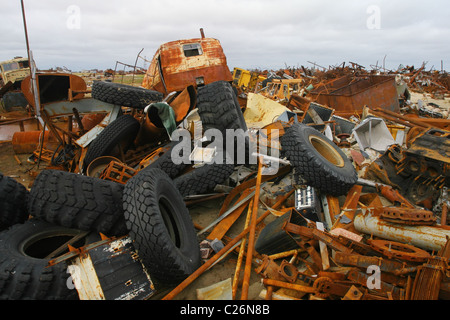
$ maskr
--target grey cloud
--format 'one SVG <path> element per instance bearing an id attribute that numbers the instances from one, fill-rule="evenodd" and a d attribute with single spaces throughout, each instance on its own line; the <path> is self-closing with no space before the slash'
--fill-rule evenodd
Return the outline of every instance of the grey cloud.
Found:
<path id="1" fill-rule="evenodd" d="M 159 44 L 178 39 L 200 37 L 199 27 L 203 27 L 207 37 L 219 38 L 227 56 L 229 67 L 277 69 L 286 66 L 308 65 L 307 61 L 314 61 L 323 66 L 327 66 L 350 61 L 357 62 L 367 67 L 381 61 L 385 56 L 390 68 L 396 68 L 400 64 L 420 64 L 424 61 L 430 61 L 430 65 L 446 61 L 449 47 L 446 41 L 450 33 L 448 18 L 449 11 L 444 0 L 423 1 L 351 0 L 332 1 L 266 0 L 194 0 L 146 1 L 141 0 L 119 1 L 104 1 L 70 0 L 56 1 L 44 0 L 36 1 L 24 0 L 31 47 L 38 67 L 43 69 L 63 65 L 73 70 L 114 67 L 116 60 L 133 64 L 137 53 L 144 47 L 144 55 L 150 60 Z M 0 60 L 6 60 L 15 55 L 26 55 L 20 4 L 16 1 L 3 4 L 2 21 L 7 21 L 7 27 L 0 51 Z M 367 28 L 368 8 L 374 5 L 380 9 L 381 30 L 371 30 Z M 71 14 L 66 11 L 72 4 L 80 8 L 80 29 L 69 29 L 66 24 Z"/>

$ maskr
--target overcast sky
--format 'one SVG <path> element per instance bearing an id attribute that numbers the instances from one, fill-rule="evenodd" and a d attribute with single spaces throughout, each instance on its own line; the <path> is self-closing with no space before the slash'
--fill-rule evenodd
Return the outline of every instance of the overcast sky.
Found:
<path id="1" fill-rule="evenodd" d="M 150 61 L 160 44 L 175 40 L 201 37 L 199 29 L 203 28 L 206 36 L 220 40 L 227 58 L 229 68 L 266 69 L 276 70 L 286 67 L 312 66 L 309 61 L 327 67 L 352 62 L 358 63 L 369 69 L 376 64 L 385 66 L 389 69 L 397 69 L 399 64 L 420 66 L 423 62 L 427 62 L 426 68 L 440 69 L 442 59 L 446 70 L 450 70 L 450 7 L 448 1 L 440 0 L 342 0 L 338 1 L 324 0 L 132 0 L 125 1 L 112 0 L 24 0 L 29 42 L 38 69 L 45 69 L 65 66 L 72 71 L 114 68 L 117 61 L 133 65 L 140 50 L 144 49 L 141 55 Z M 1 31 L 0 61 L 27 55 L 20 0 L 3 1 L 0 13 Z M 138 65 L 145 68 L 144 61 L 140 59 Z"/>

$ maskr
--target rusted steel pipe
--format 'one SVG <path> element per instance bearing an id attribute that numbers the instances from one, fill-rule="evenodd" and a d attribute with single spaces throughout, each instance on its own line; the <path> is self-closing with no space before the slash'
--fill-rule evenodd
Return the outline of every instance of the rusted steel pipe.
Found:
<path id="1" fill-rule="evenodd" d="M 241 265 L 243 260 L 245 247 L 246 243 L 246 238 L 244 237 L 241 243 L 239 251 L 237 264 L 236 266 L 235 273 L 232 285 L 232 299 L 235 300 L 238 285 L 240 272 L 241 270 Z M 248 209 L 246 220 L 244 229 L 245 228 L 247 228 L 250 222 L 250 218 L 252 213 L 253 203 L 253 199 L 251 199 L 249 204 Z"/>
<path id="2" fill-rule="evenodd" d="M 290 256 L 296 255 L 300 252 L 304 251 L 305 250 L 301 248 L 299 249 L 295 249 L 278 253 L 274 254 L 269 256 L 269 258 L 274 260 L 287 257 Z"/>
<path id="3" fill-rule="evenodd" d="M 432 250 L 439 251 L 446 243 L 446 237 L 450 237 L 450 231 L 444 228 L 431 226 L 413 226 L 393 224 L 382 220 L 380 217 L 374 216 L 370 214 L 358 214 L 354 220 L 354 227 L 359 232 L 372 235 L 389 240 L 412 244 L 413 245 L 426 250 Z"/>
<path id="4" fill-rule="evenodd" d="M 250 220 L 250 228 L 248 242 L 246 261 L 244 271 L 244 276 L 241 293 L 241 300 L 247 300 L 248 296 L 249 283 L 252 266 L 253 253 L 254 249 L 256 228 L 257 220 L 257 215 L 258 211 L 262 172 L 263 161 L 262 157 L 259 157 L 258 171 L 257 175 L 257 179 L 255 189 L 255 196 L 254 194 L 252 213 Z"/>
<path id="5" fill-rule="evenodd" d="M 429 129 L 432 127 L 431 126 L 418 120 L 413 119 L 391 111 L 383 109 L 370 109 L 371 112 L 376 116 L 383 117 L 389 120 L 391 120 L 402 124 L 411 127 L 415 125 L 424 128 Z"/>
<path id="6" fill-rule="evenodd" d="M 448 206 L 446 201 L 445 201 L 442 206 L 441 224 L 442 226 L 446 226 L 447 222 L 446 224 L 448 210 Z"/>
<path id="7" fill-rule="evenodd" d="M 211 266 L 220 258 L 226 253 L 242 239 L 243 239 L 250 230 L 250 226 L 242 231 L 239 235 L 234 238 L 218 252 L 201 266 L 182 282 L 164 297 L 160 300 L 171 300 L 190 284 L 199 276 L 206 270 Z M 296 190 L 292 189 L 275 204 L 272 208 L 276 209 L 283 204 L 286 199 Z M 261 223 L 271 212 L 270 210 L 266 210 L 257 220 L 257 224 Z"/>
<path id="8" fill-rule="evenodd" d="M 273 288 L 272 286 L 268 286 L 267 289 L 265 297 L 265 300 L 272 300 Z"/>

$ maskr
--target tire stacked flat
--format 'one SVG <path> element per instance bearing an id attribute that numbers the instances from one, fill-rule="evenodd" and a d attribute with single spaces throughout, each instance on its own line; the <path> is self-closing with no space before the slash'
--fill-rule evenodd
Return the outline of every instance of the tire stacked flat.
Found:
<path id="1" fill-rule="evenodd" d="M 152 102 L 157 102 L 163 100 L 163 94 L 157 91 L 147 89 L 123 84 L 104 81 L 94 81 L 92 87 L 92 97 L 95 99 L 112 104 L 139 109 L 143 109 Z"/>
<path id="2" fill-rule="evenodd" d="M 122 197 L 123 185 L 110 181 L 64 171 L 56 170 L 44 170 L 36 177 L 29 195 L 28 210 L 31 216 L 38 218 L 53 224 L 69 228 L 74 228 L 86 231 L 93 231 L 104 234 L 107 236 L 119 236 L 126 235 L 128 231 L 126 227 L 123 215 L 122 202 Z"/>
<path id="3" fill-rule="evenodd" d="M 77 235 L 77 230 L 63 228 L 46 222 L 39 219 L 30 219 L 22 223 L 13 225 L 10 229 L 0 232 L 0 300 L 72 300 L 78 298 L 77 291 L 69 288 L 68 284 L 70 275 L 64 263 L 60 263 L 52 266 L 48 266 L 49 259 L 41 256 L 28 255 L 29 248 L 38 241 L 54 237 L 69 236 Z"/>

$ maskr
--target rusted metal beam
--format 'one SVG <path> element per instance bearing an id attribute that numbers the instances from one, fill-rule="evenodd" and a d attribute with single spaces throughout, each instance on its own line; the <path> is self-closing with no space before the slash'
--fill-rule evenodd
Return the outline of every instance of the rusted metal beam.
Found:
<path id="1" fill-rule="evenodd" d="M 305 293 L 316 293 L 317 289 L 307 286 L 296 284 L 291 283 L 277 280 L 269 279 L 263 279 L 262 282 L 265 286 L 270 286 L 295 290 L 295 291 L 299 291 Z"/>
<path id="2" fill-rule="evenodd" d="M 259 157 L 258 169 L 256 185 L 255 190 L 255 195 L 253 200 L 253 204 L 252 213 L 250 221 L 250 228 L 248 242 L 248 246 L 245 267 L 244 272 L 244 276 L 241 295 L 241 300 L 247 300 L 248 296 L 248 291 L 252 264 L 253 254 L 256 234 L 257 215 L 259 206 L 259 199 L 261 187 L 261 179 L 262 175 L 263 161 L 262 157 Z"/>
<path id="3" fill-rule="evenodd" d="M 220 240 L 226 233 L 232 225 L 240 216 L 246 207 L 248 202 L 246 202 L 240 206 L 234 211 L 227 216 L 222 220 L 215 226 L 207 237 L 207 239 L 211 240 L 218 239 Z M 251 193 L 251 188 L 243 191 L 242 195 L 238 198 L 237 203 L 241 202 L 248 197 Z"/>
<path id="4" fill-rule="evenodd" d="M 237 292 L 237 290 L 239 279 L 241 268 L 242 263 L 244 255 L 244 252 L 246 244 L 246 240 L 245 236 L 242 240 L 239 251 L 238 258 L 236 265 L 235 272 L 232 285 L 232 299 L 235 300 Z M 253 203 L 253 199 L 251 199 L 249 204 L 248 209 L 246 220 L 244 229 L 245 228 L 247 228 L 250 222 L 250 220 L 252 213 Z"/>

